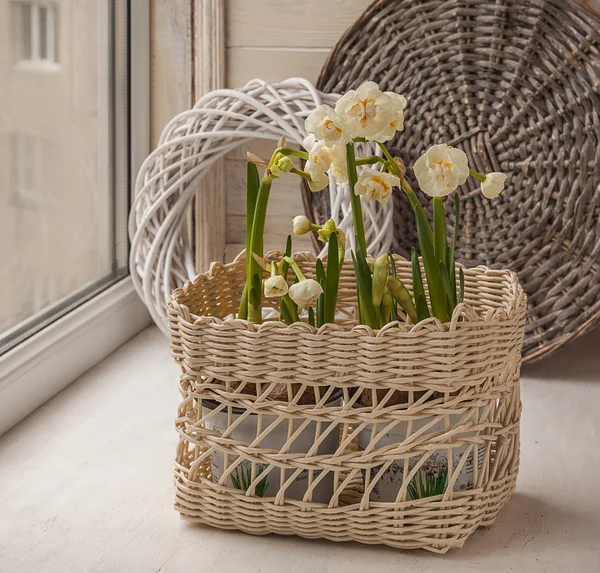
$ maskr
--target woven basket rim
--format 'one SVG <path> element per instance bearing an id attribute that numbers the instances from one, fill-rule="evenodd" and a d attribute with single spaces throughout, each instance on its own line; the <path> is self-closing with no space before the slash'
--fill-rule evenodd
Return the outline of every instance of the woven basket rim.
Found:
<path id="1" fill-rule="evenodd" d="M 515 272 L 507 269 L 494 270 L 483 265 L 467 268 L 462 266 L 466 282 L 471 278 L 482 275 L 493 281 L 503 281 L 509 284 L 512 292 L 505 292 L 505 307 L 490 309 L 483 314 L 464 303 L 457 305 L 449 322 L 443 323 L 437 318 L 431 317 L 415 324 L 398 321 L 390 322 L 382 328 L 376 330 L 366 325 L 355 324 L 351 327 L 338 323 L 314 327 L 306 322 L 299 322 L 288 325 L 278 320 L 266 320 L 261 324 L 255 324 L 243 319 L 230 317 L 222 318 L 212 315 L 200 315 L 191 311 L 188 305 L 181 301 L 190 289 L 206 279 L 219 280 L 218 273 L 225 268 L 230 268 L 245 261 L 245 254 L 243 250 L 231 263 L 213 262 L 207 272 L 198 275 L 173 292 L 168 303 L 169 310 L 177 314 L 179 320 L 189 327 L 203 326 L 230 329 L 257 334 L 270 334 L 274 331 L 304 335 L 308 334 L 324 337 L 332 335 L 357 334 L 371 338 L 380 338 L 392 335 L 397 332 L 405 334 L 429 332 L 449 334 L 471 328 L 477 329 L 486 324 L 511 323 L 518 312 L 526 303 L 526 296 Z M 314 254 L 307 252 L 298 252 L 291 255 L 301 264 L 314 263 L 317 259 Z M 284 254 L 279 251 L 270 251 L 264 257 L 267 261 L 280 259 Z M 411 265 L 404 257 L 393 254 L 397 263 Z"/>

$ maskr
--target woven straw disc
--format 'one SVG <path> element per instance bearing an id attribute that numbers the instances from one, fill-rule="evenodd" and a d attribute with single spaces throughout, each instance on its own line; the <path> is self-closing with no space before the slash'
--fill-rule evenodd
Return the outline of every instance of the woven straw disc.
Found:
<path id="1" fill-rule="evenodd" d="M 395 150 L 410 166 L 428 146 L 446 141 L 464 150 L 478 172 L 503 171 L 509 175 L 509 186 L 502 197 L 493 201 L 483 199 L 474 180 L 463 186 L 461 230 L 457 258 L 468 266 L 484 264 L 493 268 L 508 267 L 517 272 L 528 296 L 528 318 L 524 348 L 525 360 L 543 357 L 598 323 L 600 316 L 600 55 L 600 19 L 586 9 L 562 0 L 421 0 L 382 0 L 375 2 L 345 34 L 329 56 L 317 85 L 324 92 L 341 93 L 373 78 L 384 88 L 405 94 L 409 101 L 404 132 L 392 143 Z M 399 254 L 417 243 L 414 219 L 408 203 L 398 192 L 394 207 L 394 247 Z M 327 193 L 305 194 L 309 215 L 327 212 Z M 452 222 L 451 201 L 447 201 L 449 218 Z"/>

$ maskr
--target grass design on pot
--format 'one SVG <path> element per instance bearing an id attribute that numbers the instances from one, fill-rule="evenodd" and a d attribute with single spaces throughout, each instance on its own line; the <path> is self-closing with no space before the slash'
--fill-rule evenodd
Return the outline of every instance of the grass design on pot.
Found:
<path id="1" fill-rule="evenodd" d="M 436 476 L 431 472 L 419 472 L 413 478 L 407 489 L 411 499 L 414 500 L 443 494 L 446 491 L 448 468 L 441 468 Z M 425 480 L 423 481 L 422 476 L 425 473 Z"/>
<path id="2" fill-rule="evenodd" d="M 243 464 L 239 465 L 231 475 L 231 480 L 234 488 L 246 492 L 248 490 L 252 482 L 251 475 L 251 468 Z M 268 476 L 266 476 L 256 485 L 254 494 L 259 497 L 264 497 L 268 484 Z M 262 472 L 263 467 L 259 467 L 259 472 Z"/>

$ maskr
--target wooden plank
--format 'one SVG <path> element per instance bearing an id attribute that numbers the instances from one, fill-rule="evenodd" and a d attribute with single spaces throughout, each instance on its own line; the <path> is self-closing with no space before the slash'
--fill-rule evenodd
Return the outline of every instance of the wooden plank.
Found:
<path id="1" fill-rule="evenodd" d="M 227 32 L 227 47 L 278 47 L 329 48 L 335 44 L 347 28 L 351 26 L 371 2 L 371 0 L 337 0 L 333 2 L 325 2 L 321 0 L 285 0 L 275 3 L 271 0 L 229 0 L 228 5 Z"/>
<path id="2" fill-rule="evenodd" d="M 299 49 L 281 48 L 227 48 L 226 53 L 227 87 L 236 88 L 243 86 L 251 79 L 257 78 L 270 82 L 276 82 L 292 77 L 304 77 L 313 82 L 316 81 L 329 50 L 328 48 Z"/>
<path id="3" fill-rule="evenodd" d="M 194 40 L 195 100 L 213 90 L 223 87 L 225 80 L 225 9 L 221 0 L 194 0 Z M 196 242 L 196 270 L 200 273 L 205 272 L 213 261 L 222 261 L 225 253 L 226 239 L 226 203 L 225 180 L 225 162 L 223 158 L 214 164 L 207 175 L 202 181 L 196 193 L 195 210 Z"/>
<path id="4" fill-rule="evenodd" d="M 151 0 L 150 5 L 151 62 L 150 79 L 151 123 L 151 141 L 154 148 L 163 129 L 173 116 L 189 108 L 193 102 L 193 65 L 191 44 L 192 40 L 191 10 L 190 0 Z"/>

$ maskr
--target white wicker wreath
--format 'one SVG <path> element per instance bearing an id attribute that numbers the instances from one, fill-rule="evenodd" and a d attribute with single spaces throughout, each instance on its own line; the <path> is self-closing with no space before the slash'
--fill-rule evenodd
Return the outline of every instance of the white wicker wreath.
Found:
<path id="1" fill-rule="evenodd" d="M 308 80 L 293 78 L 272 85 L 260 80 L 252 80 L 239 90 L 223 89 L 212 91 L 200 99 L 192 109 L 176 116 L 164 129 L 157 147 L 143 163 L 136 180 L 136 194 L 129 222 L 131 244 L 130 267 L 134 286 L 159 327 L 167 334 L 166 302 L 174 289 L 197 275 L 194 265 L 192 208 L 198 181 L 208 173 L 213 163 L 246 141 L 253 139 L 279 140 L 284 135 L 290 143 L 301 144 L 306 134 L 303 121 L 314 108 L 324 103 L 333 105 L 338 95 L 320 93 Z M 391 246 L 393 206 L 391 202 L 384 206 L 377 202 L 365 202 L 363 207 L 368 251 L 375 255 L 388 250 Z M 329 188 L 332 218 L 352 238 L 351 210 L 347 186 L 336 185 L 332 176 Z"/>

